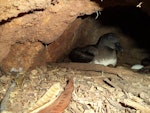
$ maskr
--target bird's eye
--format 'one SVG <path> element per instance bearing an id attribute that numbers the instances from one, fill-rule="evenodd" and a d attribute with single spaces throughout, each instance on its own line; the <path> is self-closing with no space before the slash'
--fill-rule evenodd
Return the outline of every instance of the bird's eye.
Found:
<path id="1" fill-rule="evenodd" d="M 123 52 L 123 48 L 121 46 L 119 42 L 118 42 L 116 43 L 115 44 L 116 50 Z"/>

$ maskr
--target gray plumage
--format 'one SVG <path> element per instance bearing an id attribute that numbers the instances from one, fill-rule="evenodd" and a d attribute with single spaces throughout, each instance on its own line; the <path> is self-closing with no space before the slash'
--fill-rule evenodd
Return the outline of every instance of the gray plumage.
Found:
<path id="1" fill-rule="evenodd" d="M 117 57 L 116 52 L 119 51 L 123 51 L 123 50 L 120 44 L 117 36 L 113 33 L 108 33 L 103 35 L 99 38 L 99 39 L 97 43 L 94 45 L 90 45 L 80 48 L 76 48 L 72 50 L 69 56 L 70 60 L 73 62 L 74 62 L 91 63 L 104 65 L 105 66 L 111 65 L 115 66 L 117 62 Z"/>

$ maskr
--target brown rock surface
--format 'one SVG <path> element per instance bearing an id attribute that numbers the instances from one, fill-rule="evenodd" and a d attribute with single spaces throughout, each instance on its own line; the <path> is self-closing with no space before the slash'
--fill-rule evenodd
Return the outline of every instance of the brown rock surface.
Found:
<path id="1" fill-rule="evenodd" d="M 44 54 L 44 47 L 41 43 L 37 42 L 33 43 L 28 42 L 20 44 L 18 43 L 12 46 L 10 51 L 7 57 L 5 58 L 4 59 L 2 63 L 1 62 L 2 67 L 1 67 L 4 72 L 19 72 L 23 70 L 24 71 L 26 71 L 30 66 L 34 64 L 34 60 L 36 62 L 35 60 L 39 60 L 39 61 L 41 64 L 40 59 L 36 59 L 38 58 L 38 55 L 40 55 Z M 45 60 L 44 57 L 43 60 Z"/>
<path id="2" fill-rule="evenodd" d="M 94 30 L 97 29 L 97 23 L 93 24 L 88 23 L 89 28 L 93 28 L 94 33 L 92 34 L 85 34 L 89 32 L 89 29 L 83 29 L 88 26 L 86 25 L 88 21 L 86 21 L 81 24 L 81 20 L 71 25 L 70 24 L 79 16 L 92 14 L 94 11 L 102 10 L 101 6 L 105 8 L 111 6 L 131 5 L 134 6 L 138 5 L 140 2 L 136 0 L 132 1 L 119 1 L 113 0 L 109 1 L 105 0 L 104 1 L 96 0 L 91 1 L 89 0 L 69 0 L 71 1 L 64 0 L 58 1 L 60 0 L 35 0 L 31 1 L 17 0 L 11 1 L 5 0 L 1 0 L 0 3 L 0 59 L 1 65 L 4 70 L 10 70 L 15 64 L 15 68 L 19 68 L 20 62 L 15 63 L 14 57 L 22 59 L 28 59 L 23 63 L 21 65 L 27 69 L 30 67 L 34 67 L 38 64 L 44 63 L 42 59 L 45 58 L 44 61 L 49 61 L 54 62 L 59 60 L 63 57 L 68 54 L 68 52 L 75 46 L 77 38 L 83 37 L 78 45 L 86 44 L 84 41 L 86 36 L 89 37 L 94 34 L 95 39 L 97 39 L 97 36 L 102 33 L 106 33 L 107 31 L 103 32 L 105 30 L 99 31 L 101 30 Z M 36 59 L 28 57 L 25 58 L 20 54 L 17 55 L 12 52 L 12 50 L 16 52 L 20 49 L 16 48 L 11 48 L 19 44 L 18 43 L 22 43 L 23 49 L 27 48 L 25 43 L 31 42 L 30 46 L 34 46 L 34 43 L 40 43 L 45 45 L 49 47 L 43 51 L 46 51 L 46 54 L 39 54 L 39 51 L 35 51 L 32 53 L 37 55 Z M 148 0 L 144 0 L 141 8 L 149 13 L 148 6 L 149 2 Z M 82 32 L 84 36 L 78 34 L 78 32 Z M 29 60 L 31 63 L 27 64 L 27 62 L 25 62 Z M 90 39 L 87 43 L 92 41 Z M 25 50 L 19 50 L 23 52 Z M 97 34 L 94 32 L 99 32 Z M 33 66 L 28 66 L 31 65 Z"/>
<path id="3" fill-rule="evenodd" d="M 10 17 L 10 23 L 9 21 L 1 22 L 0 31 L 0 44 L 3 44 L 3 47 L 1 48 L 0 55 L 0 62 L 6 57 L 9 51 L 10 46 L 15 44 L 16 42 L 23 43 L 27 41 L 34 42 L 40 41 L 41 42 L 45 44 L 48 44 L 59 38 L 68 26 L 71 23 L 79 16 L 85 14 L 90 14 L 95 11 L 100 9 L 99 5 L 94 2 L 85 0 L 80 1 L 82 0 L 74 1 L 75 0 L 68 1 L 64 0 L 59 2 L 55 1 L 51 1 L 54 3 L 51 3 L 50 1 L 48 5 L 46 0 L 44 1 L 46 2 L 38 1 L 32 1 L 32 3 L 28 2 L 19 1 L 7 2 L 9 1 L 2 2 L 0 3 L 2 7 L 1 8 L 1 18 L 0 20 L 5 20 Z M 2 12 L 4 9 L 7 15 L 2 15 L 2 14 L 6 14 Z M 13 59 L 12 62 L 14 62 Z M 17 18 L 12 18 L 15 17 Z"/>
<path id="4" fill-rule="evenodd" d="M 49 54 L 48 57 L 48 61 L 52 62 L 56 62 L 61 60 L 62 61 L 64 57 L 69 53 L 67 52 L 70 52 L 73 46 L 76 45 L 77 42 L 79 38 L 80 38 L 82 37 L 78 37 L 78 35 L 79 29 L 83 22 L 83 20 L 82 19 L 79 19 L 75 20 L 72 24 L 71 23 L 62 35 L 55 41 L 47 46 L 48 54 Z"/>

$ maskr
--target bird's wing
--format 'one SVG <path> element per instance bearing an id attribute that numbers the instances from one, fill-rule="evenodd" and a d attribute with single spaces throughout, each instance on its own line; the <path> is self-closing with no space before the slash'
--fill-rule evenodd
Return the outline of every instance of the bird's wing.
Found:
<path id="1" fill-rule="evenodd" d="M 97 49 L 93 46 L 85 46 L 87 47 L 80 48 L 76 48 L 72 50 L 69 56 L 70 60 L 74 62 L 81 62 L 86 63 L 92 61 L 94 57 L 97 52 Z"/>
<path id="2" fill-rule="evenodd" d="M 81 49 L 82 52 L 89 54 L 94 55 L 94 56 L 98 54 L 98 50 L 96 46 L 94 45 L 90 45 L 86 46 L 82 48 Z"/>

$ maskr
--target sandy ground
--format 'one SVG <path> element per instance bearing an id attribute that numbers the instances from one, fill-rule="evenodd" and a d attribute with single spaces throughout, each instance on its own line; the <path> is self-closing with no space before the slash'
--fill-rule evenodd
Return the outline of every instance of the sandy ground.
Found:
<path id="1" fill-rule="evenodd" d="M 0 80 L 0 89 L 1 111 L 9 113 L 31 113 L 31 110 L 35 103 L 51 88 L 55 85 L 59 83 L 60 86 L 57 86 L 57 94 L 54 90 L 54 94 L 57 99 L 63 91 L 66 86 L 68 79 L 72 79 L 74 88 L 73 92 L 68 92 L 68 95 L 71 94 L 71 100 L 67 100 L 67 94 L 64 100 L 69 101 L 69 105 L 67 107 L 62 113 L 150 113 L 150 74 L 139 74 L 122 67 L 116 67 L 111 74 L 111 70 L 107 71 L 104 67 L 103 71 L 82 70 L 69 68 L 64 68 L 57 65 L 52 65 L 42 66 L 33 70 L 27 72 L 17 73 L 12 73 L 5 75 L 1 73 Z M 121 71 L 122 73 L 117 74 L 115 70 Z M 112 68 L 107 68 L 110 69 Z"/>

